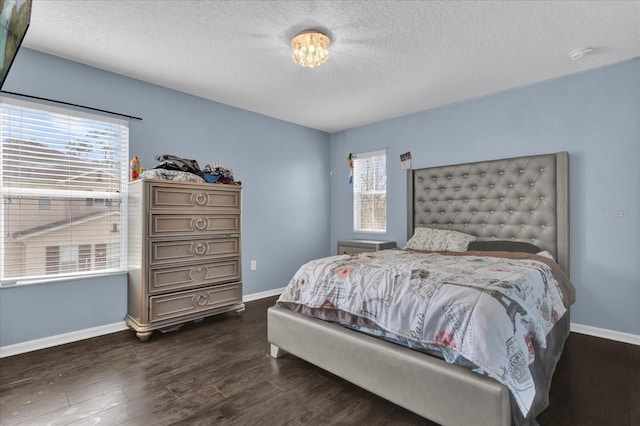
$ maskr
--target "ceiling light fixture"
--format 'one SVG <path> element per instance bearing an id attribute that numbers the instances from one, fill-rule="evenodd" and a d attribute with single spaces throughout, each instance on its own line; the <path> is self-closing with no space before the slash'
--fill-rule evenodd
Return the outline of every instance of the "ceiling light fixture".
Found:
<path id="1" fill-rule="evenodd" d="M 315 31 L 304 31 L 293 38 L 291 42 L 291 46 L 294 50 L 292 57 L 294 62 L 304 67 L 314 68 L 325 62 L 329 58 L 328 48 L 330 45 L 330 40 L 325 34 Z"/>
<path id="2" fill-rule="evenodd" d="M 578 60 L 582 58 L 586 55 L 592 53 L 593 53 L 594 49 L 589 47 L 584 47 L 586 48 L 579 48 L 572 50 L 569 54 L 570 59 L 574 61 Z"/>

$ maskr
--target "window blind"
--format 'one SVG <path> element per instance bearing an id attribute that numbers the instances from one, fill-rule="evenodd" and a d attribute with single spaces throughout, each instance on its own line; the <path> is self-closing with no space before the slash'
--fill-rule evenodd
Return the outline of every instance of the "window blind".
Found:
<path id="1" fill-rule="evenodd" d="M 126 269 L 126 234 L 125 203 L 128 178 L 128 121 L 9 98 L 0 98 L 0 178 L 2 205 L 0 212 L 0 252 L 2 259 L 0 279 L 3 284 Z"/>
<path id="2" fill-rule="evenodd" d="M 386 232 L 386 150 L 370 152 L 353 155 L 353 194 L 354 232 Z"/>

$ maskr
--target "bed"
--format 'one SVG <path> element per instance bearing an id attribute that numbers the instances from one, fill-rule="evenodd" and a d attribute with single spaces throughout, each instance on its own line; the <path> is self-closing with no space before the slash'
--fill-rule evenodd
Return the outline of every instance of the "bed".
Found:
<path id="1" fill-rule="evenodd" d="M 536 341 L 528 342 L 536 360 L 528 367 L 534 381 L 535 391 L 526 410 L 510 383 L 504 384 L 489 376 L 472 371 L 468 365 L 451 364 L 438 357 L 400 345 L 388 336 L 371 336 L 336 323 L 315 318 L 284 308 L 282 304 L 268 309 L 268 338 L 273 358 L 290 353 L 322 368 L 424 417 L 442 425 L 511 425 L 535 424 L 535 416 L 548 405 L 548 391 L 553 373 L 569 330 L 571 296 L 563 294 L 565 305 L 561 318 L 555 318 L 543 344 Z M 534 262 L 553 265 L 569 276 L 569 205 L 568 152 L 556 153 L 411 170 L 407 173 L 407 237 L 410 242 L 417 228 L 455 231 L 475 236 L 480 243 L 514 244 L 528 243 L 548 253 L 555 261 L 541 261 L 534 255 Z M 471 252 L 459 256 L 462 262 L 479 257 L 500 257 L 500 252 Z M 358 259 L 342 259 L 338 256 L 333 260 L 359 262 Z M 391 252 L 380 257 L 395 257 Z"/>

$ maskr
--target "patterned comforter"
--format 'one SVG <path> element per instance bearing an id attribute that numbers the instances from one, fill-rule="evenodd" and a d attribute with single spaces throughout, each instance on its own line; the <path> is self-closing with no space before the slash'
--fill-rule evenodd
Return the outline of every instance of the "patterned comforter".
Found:
<path id="1" fill-rule="evenodd" d="M 501 382 L 509 389 L 523 414 L 527 416 L 536 392 L 534 382 L 528 367 L 535 359 L 534 340 L 542 347 L 546 347 L 546 337 L 553 326 L 565 313 L 575 297 L 575 291 L 566 276 L 554 262 L 539 256 L 521 253 L 492 252 L 440 253 L 396 249 L 356 255 L 341 255 L 310 261 L 299 269 L 278 300 L 277 305 L 323 319 L 335 321 L 426 351 L 437 348 L 448 362 L 464 365 Z"/>

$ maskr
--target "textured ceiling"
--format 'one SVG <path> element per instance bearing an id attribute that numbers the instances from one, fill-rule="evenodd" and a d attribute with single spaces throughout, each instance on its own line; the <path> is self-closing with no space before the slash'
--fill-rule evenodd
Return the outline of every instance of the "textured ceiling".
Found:
<path id="1" fill-rule="evenodd" d="M 354 127 L 640 56 L 640 1 L 255 1 L 33 0 L 32 23 L 24 42 L 26 47 L 286 121 L 329 132 Z M 311 28 L 324 30 L 332 40 L 329 60 L 318 68 L 306 69 L 292 63 L 290 41 L 298 32 Z M 570 60 L 567 53 L 579 47 L 592 47 L 594 52 L 577 61 Z"/>

